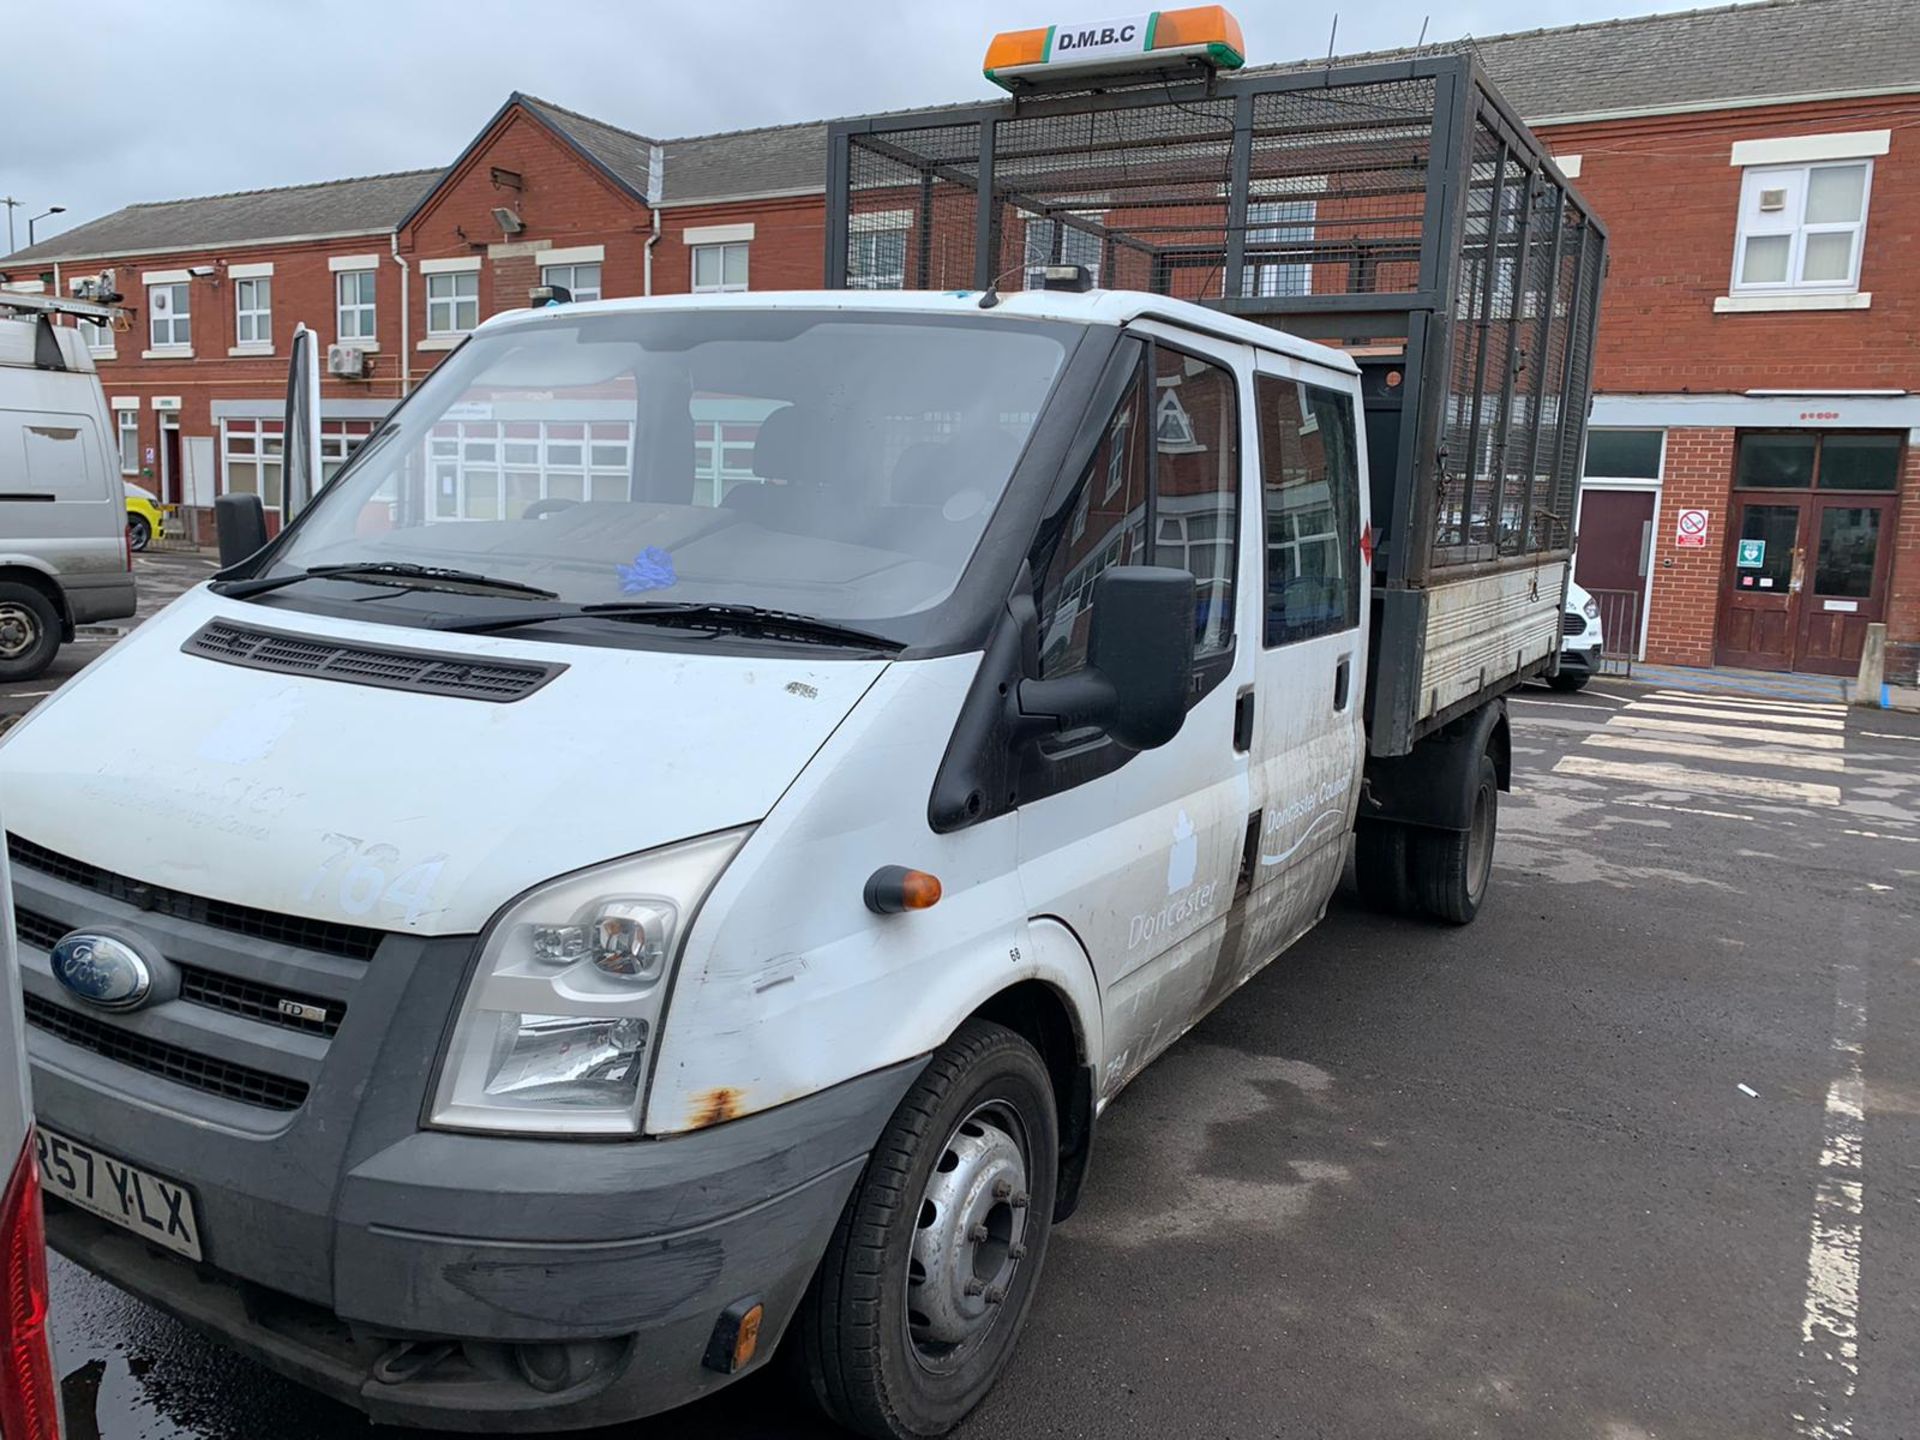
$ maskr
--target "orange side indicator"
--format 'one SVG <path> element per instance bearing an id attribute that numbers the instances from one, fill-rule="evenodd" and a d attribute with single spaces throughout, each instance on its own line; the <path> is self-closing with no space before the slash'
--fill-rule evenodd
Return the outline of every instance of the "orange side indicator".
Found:
<path id="1" fill-rule="evenodd" d="M 942 893 L 941 883 L 937 877 L 927 872 L 899 866 L 884 866 L 876 870 L 866 883 L 863 898 L 868 908 L 878 914 L 891 914 L 930 908 L 940 900 Z"/>

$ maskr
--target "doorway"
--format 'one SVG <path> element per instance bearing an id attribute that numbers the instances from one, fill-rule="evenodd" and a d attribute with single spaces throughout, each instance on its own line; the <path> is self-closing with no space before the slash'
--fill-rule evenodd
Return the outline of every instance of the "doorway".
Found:
<path id="1" fill-rule="evenodd" d="M 1716 645 L 1716 663 L 1760 669 L 1842 675 L 1855 672 L 1869 625 L 1884 619 L 1888 597 L 1897 503 L 1896 488 L 1904 457 L 1904 436 L 1840 432 L 1748 432 L 1739 437 L 1735 495 Z"/>
<path id="2" fill-rule="evenodd" d="M 1639 659 L 1658 492 L 1648 489 L 1635 490 L 1586 488 L 1581 501 L 1578 546 L 1575 555 L 1575 580 L 1592 596 L 1602 612 L 1602 624 L 1609 654 Z"/>

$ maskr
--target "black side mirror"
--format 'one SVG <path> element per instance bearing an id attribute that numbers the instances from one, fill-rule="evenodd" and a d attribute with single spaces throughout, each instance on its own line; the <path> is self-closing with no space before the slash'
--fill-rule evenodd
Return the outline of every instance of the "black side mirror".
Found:
<path id="1" fill-rule="evenodd" d="M 264 507 L 257 494 L 227 494 L 216 497 L 214 504 L 220 567 L 226 569 L 241 562 L 265 546 L 268 540 Z"/>
<path id="2" fill-rule="evenodd" d="M 1194 648 L 1195 579 L 1188 571 L 1163 567 L 1119 566 L 1104 571 L 1094 583 L 1088 663 L 1082 671 L 1056 680 L 1023 680 L 1017 693 L 1020 715 L 1037 729 L 1066 730 L 1096 726 L 1128 749 L 1141 750 L 1162 746 L 1176 736 L 1185 719 Z"/>

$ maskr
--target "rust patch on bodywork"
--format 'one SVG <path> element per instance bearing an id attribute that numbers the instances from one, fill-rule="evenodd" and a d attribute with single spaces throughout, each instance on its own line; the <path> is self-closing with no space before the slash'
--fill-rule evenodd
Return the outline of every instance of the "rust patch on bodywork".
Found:
<path id="1" fill-rule="evenodd" d="M 706 1128 L 736 1118 L 741 1112 L 743 1092 L 735 1087 L 720 1086 L 710 1089 L 694 1097 L 690 1126 L 694 1129 Z"/>

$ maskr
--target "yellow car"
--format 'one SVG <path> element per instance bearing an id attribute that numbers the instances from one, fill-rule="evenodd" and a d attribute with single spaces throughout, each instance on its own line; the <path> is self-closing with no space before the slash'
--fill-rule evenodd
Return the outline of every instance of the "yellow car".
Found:
<path id="1" fill-rule="evenodd" d="M 127 515 L 128 544 L 133 552 L 143 552 L 154 539 L 164 537 L 165 531 L 164 518 L 157 499 L 151 492 L 130 482 L 123 482 Z"/>

